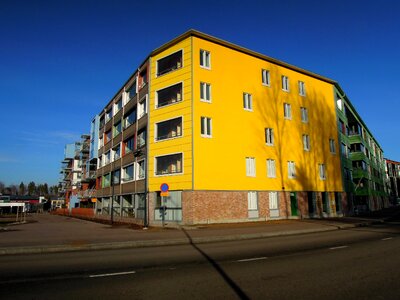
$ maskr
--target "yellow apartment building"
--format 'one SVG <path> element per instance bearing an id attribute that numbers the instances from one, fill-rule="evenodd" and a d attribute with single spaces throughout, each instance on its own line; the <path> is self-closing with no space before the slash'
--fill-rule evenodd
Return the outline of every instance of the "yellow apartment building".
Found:
<path id="1" fill-rule="evenodd" d="M 166 221 L 187 224 L 256 221 L 284 218 L 303 218 L 341 215 L 346 209 L 347 202 L 343 187 L 337 125 L 336 106 L 334 95 L 334 81 L 277 60 L 191 29 L 184 34 L 155 50 L 149 55 L 147 164 L 148 216 L 150 224 L 156 224 L 161 221 L 163 212 Z M 169 191 L 161 193 L 161 184 L 168 184 Z M 164 206 L 168 209 L 164 212 L 159 208 Z"/>

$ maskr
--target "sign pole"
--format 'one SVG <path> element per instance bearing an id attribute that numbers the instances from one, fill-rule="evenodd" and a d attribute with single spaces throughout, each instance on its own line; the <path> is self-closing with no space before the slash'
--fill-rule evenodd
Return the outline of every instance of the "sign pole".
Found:
<path id="1" fill-rule="evenodd" d="M 162 183 L 160 187 L 161 205 L 160 209 L 162 216 L 162 225 L 164 228 L 165 224 L 165 217 L 167 206 L 166 208 L 165 198 L 163 198 L 168 196 L 169 186 L 167 183 Z"/>
<path id="2" fill-rule="evenodd" d="M 161 196 L 161 205 L 162 221 L 162 225 L 164 228 L 165 224 L 165 211 L 164 200 L 164 196 Z"/>

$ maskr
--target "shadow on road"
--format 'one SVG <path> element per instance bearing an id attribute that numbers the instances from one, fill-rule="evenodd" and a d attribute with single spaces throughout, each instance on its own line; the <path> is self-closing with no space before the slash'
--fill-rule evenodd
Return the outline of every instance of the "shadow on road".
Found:
<path id="1" fill-rule="evenodd" d="M 225 281 L 232 289 L 240 299 L 250 299 L 240 287 L 232 280 L 218 264 L 195 244 L 190 236 L 184 228 L 181 228 L 181 229 L 188 239 L 193 248 L 199 252 L 211 265 Z"/>

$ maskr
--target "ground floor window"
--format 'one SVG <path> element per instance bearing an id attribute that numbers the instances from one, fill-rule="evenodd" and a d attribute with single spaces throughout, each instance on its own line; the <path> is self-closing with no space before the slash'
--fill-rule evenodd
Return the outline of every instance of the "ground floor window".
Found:
<path id="1" fill-rule="evenodd" d="M 156 199 L 154 215 L 155 216 L 155 220 L 160 221 L 162 220 L 162 216 L 163 212 L 166 221 L 182 221 L 182 191 L 170 191 L 167 196 L 161 196 L 161 192 L 156 192 Z M 162 209 L 165 205 L 165 211 Z"/>
<path id="2" fill-rule="evenodd" d="M 251 218 L 257 218 L 258 216 L 258 207 L 257 192 L 253 191 L 249 191 L 247 196 L 248 204 L 248 217 Z"/>
<path id="3" fill-rule="evenodd" d="M 278 192 L 269 192 L 269 201 L 270 217 L 279 217 L 279 205 Z"/>

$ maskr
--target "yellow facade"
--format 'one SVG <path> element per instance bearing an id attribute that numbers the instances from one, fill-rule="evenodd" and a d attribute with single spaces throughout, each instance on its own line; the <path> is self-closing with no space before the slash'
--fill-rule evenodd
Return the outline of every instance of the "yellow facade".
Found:
<path id="1" fill-rule="evenodd" d="M 149 191 L 158 191 L 161 183 L 167 182 L 172 190 L 267 190 L 278 191 L 284 189 L 288 191 L 343 191 L 333 88 L 333 84 L 304 73 L 299 72 L 266 60 L 197 36 L 190 36 L 151 57 L 150 101 L 149 112 Z M 165 154 L 183 152 L 183 174 L 178 175 L 156 176 L 154 170 L 154 157 Z M 176 116 L 183 116 L 183 137 L 159 142 L 154 141 L 154 124 Z M 183 101 L 177 104 L 155 109 L 155 91 L 182 80 L 184 87 Z M 183 48 L 183 68 L 159 77 L 156 76 L 156 60 Z M 212 137 L 201 137 L 201 117 L 212 118 Z M 211 103 L 200 101 L 200 82 L 211 84 Z M 254 157 L 256 164 L 256 176 L 252 177 L 246 176 L 246 157 Z M 211 67 L 207 69 L 200 66 L 200 49 L 210 52 Z M 276 178 L 267 178 L 266 159 L 274 159 L 276 163 Z M 265 141 L 265 128 L 274 128 L 274 146 L 268 146 Z M 296 179 L 288 179 L 287 161 L 296 162 Z M 252 94 L 252 111 L 245 110 L 243 106 L 243 93 Z M 262 85 L 261 69 L 269 70 L 270 76 L 270 86 Z M 281 80 L 282 74 L 289 78 L 289 92 L 282 91 Z M 291 105 L 292 119 L 284 119 L 284 102 Z M 310 151 L 304 151 L 302 135 L 310 135 Z M 326 180 L 319 179 L 318 164 L 324 164 L 326 168 Z M 306 96 L 299 96 L 298 81 L 305 82 Z M 300 108 L 308 108 L 308 123 L 302 122 Z M 336 153 L 330 153 L 329 138 L 334 140 Z"/>
<path id="2" fill-rule="evenodd" d="M 159 191 L 161 183 L 168 183 L 171 190 L 184 190 L 192 188 L 192 89 L 191 74 L 192 70 L 191 39 L 187 38 L 164 51 L 156 55 L 151 57 L 150 64 L 151 68 L 150 75 L 149 108 L 149 154 L 148 158 L 149 188 L 150 191 Z M 167 176 L 157 176 L 155 173 L 155 157 L 172 153 L 183 153 L 183 173 Z M 183 121 L 182 132 L 182 137 L 160 141 L 155 141 L 155 124 L 162 121 L 170 119 L 181 116 Z M 165 107 L 156 108 L 156 91 L 170 86 L 180 82 L 182 82 L 183 89 L 182 94 L 182 101 Z M 176 71 L 159 76 L 156 75 L 157 61 L 158 60 L 180 50 L 183 51 L 182 67 Z"/>

